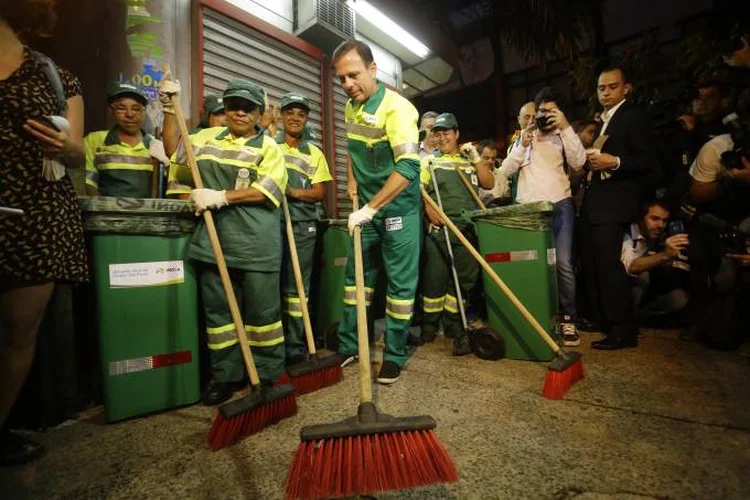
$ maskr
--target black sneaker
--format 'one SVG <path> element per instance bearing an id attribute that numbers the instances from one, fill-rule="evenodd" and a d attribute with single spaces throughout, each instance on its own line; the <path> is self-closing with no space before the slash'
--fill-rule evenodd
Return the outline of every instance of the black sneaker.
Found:
<path id="1" fill-rule="evenodd" d="M 242 381 L 234 382 L 218 382 L 214 380 L 211 380 L 202 395 L 202 401 L 205 406 L 213 406 L 221 404 L 231 398 L 235 392 L 245 387 L 246 383 Z"/>
<path id="2" fill-rule="evenodd" d="M 564 315 L 560 323 L 560 328 L 563 345 L 567 347 L 574 347 L 580 345 L 580 338 L 577 331 L 576 324 L 569 315 Z"/>
<path id="3" fill-rule="evenodd" d="M 377 378 L 377 382 L 381 384 L 387 385 L 395 383 L 400 377 L 401 369 L 395 362 L 389 361 L 384 361 L 382 366 L 378 374 Z"/>
<path id="4" fill-rule="evenodd" d="M 471 353 L 471 346 L 469 336 L 464 332 L 453 339 L 452 355 L 456 357 L 461 356 L 467 355 Z"/>
<path id="5" fill-rule="evenodd" d="M 356 355 L 350 355 L 339 353 L 338 354 L 340 361 L 340 365 L 343 369 L 344 368 L 353 364 L 357 362 L 358 360 L 358 356 Z"/>

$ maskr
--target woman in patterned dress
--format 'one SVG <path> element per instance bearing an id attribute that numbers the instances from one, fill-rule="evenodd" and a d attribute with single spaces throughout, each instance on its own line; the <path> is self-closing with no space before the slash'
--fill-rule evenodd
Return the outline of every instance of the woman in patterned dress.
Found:
<path id="1" fill-rule="evenodd" d="M 55 181 L 43 175 L 43 159 L 57 160 L 67 168 L 82 167 L 83 103 L 79 81 L 68 72 L 58 69 L 65 93 L 70 131 L 66 134 L 46 125 L 38 118 L 58 114 L 58 102 L 55 91 L 40 62 L 20 40 L 27 34 L 38 36 L 50 33 L 54 20 L 54 0 L 15 0 L 0 2 L 0 206 L 23 210 L 23 215 L 0 215 L 0 465 L 23 463 L 41 454 L 41 446 L 8 430 L 3 424 L 27 376 L 33 360 L 37 333 L 56 281 L 86 281 L 87 275 L 82 223 L 70 177 L 66 175 Z"/>

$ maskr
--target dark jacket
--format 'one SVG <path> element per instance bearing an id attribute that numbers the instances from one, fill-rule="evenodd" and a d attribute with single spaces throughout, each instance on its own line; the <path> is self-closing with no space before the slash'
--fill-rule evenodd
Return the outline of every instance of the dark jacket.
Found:
<path id="1" fill-rule="evenodd" d="M 644 110 L 627 101 L 620 106 L 610 121 L 605 133 L 608 137 L 601 149 L 602 153 L 607 153 L 620 158 L 620 167 L 613 171 L 604 171 L 611 173 L 611 177 L 605 179 L 598 172 L 594 173 L 583 203 L 583 214 L 591 224 L 628 223 L 637 218 L 640 198 L 653 188 L 653 180 L 660 170 L 657 154 L 656 140 L 649 116 Z M 597 138 L 600 134 L 601 125 L 597 129 Z"/>

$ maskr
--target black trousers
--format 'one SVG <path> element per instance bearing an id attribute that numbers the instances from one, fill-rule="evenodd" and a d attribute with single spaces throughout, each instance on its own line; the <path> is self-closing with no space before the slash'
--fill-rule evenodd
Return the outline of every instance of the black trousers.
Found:
<path id="1" fill-rule="evenodd" d="M 638 331 L 634 316 L 630 281 L 620 260 L 623 236 L 629 228 L 629 224 L 608 223 L 604 224 L 590 224 L 584 215 L 581 219 L 582 225 L 582 243 L 580 250 L 584 271 L 590 310 L 594 315 L 593 319 L 600 322 L 603 333 L 626 339 L 636 339 Z"/>

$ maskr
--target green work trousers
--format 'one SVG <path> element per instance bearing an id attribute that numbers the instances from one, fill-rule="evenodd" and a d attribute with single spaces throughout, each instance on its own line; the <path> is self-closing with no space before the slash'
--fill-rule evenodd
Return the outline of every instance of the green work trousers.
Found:
<path id="1" fill-rule="evenodd" d="M 437 333 L 441 319 L 446 336 L 455 336 L 461 331 L 462 327 L 449 254 L 446 246 L 444 230 L 441 226 L 438 230 L 432 229 L 425 239 L 425 256 L 422 275 L 422 295 L 423 305 L 422 332 Z M 467 301 L 475 296 L 479 278 L 480 268 L 467 249 L 451 234 L 451 243 L 464 306 L 468 305 Z M 460 230 L 474 245 L 476 239 L 469 226 L 464 225 Z"/>
<path id="2" fill-rule="evenodd" d="M 421 221 L 419 213 L 403 216 L 386 218 L 378 217 L 362 227 L 362 245 L 366 303 L 368 310 L 372 300 L 375 284 L 380 266 L 384 266 L 387 279 L 386 301 L 384 361 L 392 361 L 402 367 L 406 360 L 406 341 L 409 330 L 418 280 Z M 354 270 L 353 243 L 351 238 L 348 243 L 348 256 L 345 281 L 343 317 L 338 329 L 339 345 L 339 353 L 347 355 L 357 354 L 358 345 L 357 336 L 356 292 Z"/>
<path id="3" fill-rule="evenodd" d="M 281 280 L 282 319 L 283 323 L 286 354 L 286 358 L 307 354 L 308 350 L 305 335 L 301 305 L 291 260 L 289 245 L 286 235 L 286 225 L 282 220 L 283 253 Z M 293 222 L 292 227 L 301 271 L 305 294 L 309 301 L 310 282 L 316 239 L 317 222 L 313 220 Z"/>
<path id="4" fill-rule="evenodd" d="M 257 272 L 230 268 L 229 271 L 234 291 L 244 321 L 245 331 L 261 381 L 272 382 L 278 379 L 284 372 L 284 340 L 281 316 L 279 294 L 270 292 L 279 289 L 279 272 Z M 242 356 L 228 304 L 217 266 L 203 263 L 199 268 L 200 289 L 205 312 L 209 353 L 213 378 L 219 382 L 234 382 L 244 380 L 246 372 Z"/>

